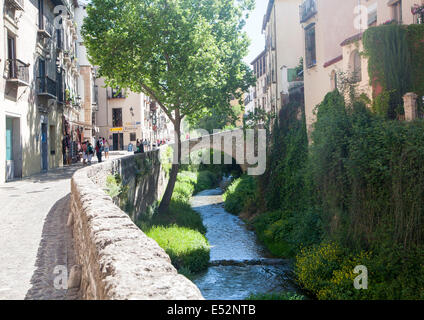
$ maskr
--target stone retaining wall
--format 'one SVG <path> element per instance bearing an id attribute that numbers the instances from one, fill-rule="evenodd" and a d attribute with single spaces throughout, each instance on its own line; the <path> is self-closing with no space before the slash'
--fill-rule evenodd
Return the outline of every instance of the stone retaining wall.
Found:
<path id="1" fill-rule="evenodd" d="M 172 265 L 169 257 L 161 247 L 153 240 L 149 238 L 134 224 L 129 215 L 122 211 L 102 189 L 108 175 L 118 173 L 122 176 L 124 182 L 134 183 L 134 172 L 137 158 L 148 157 L 159 158 L 159 150 L 149 154 L 125 157 L 81 169 L 74 174 L 71 184 L 71 211 L 68 223 L 73 228 L 74 244 L 77 263 L 81 271 L 80 290 L 82 299 L 139 299 L 192 300 L 203 299 L 199 290 L 190 280 L 179 274 Z M 166 185 L 166 181 L 160 167 L 160 162 L 156 161 L 150 174 L 146 176 L 136 183 L 133 191 L 133 199 L 138 207 L 147 207 L 159 196 Z M 148 184 L 155 182 L 154 188 Z"/>

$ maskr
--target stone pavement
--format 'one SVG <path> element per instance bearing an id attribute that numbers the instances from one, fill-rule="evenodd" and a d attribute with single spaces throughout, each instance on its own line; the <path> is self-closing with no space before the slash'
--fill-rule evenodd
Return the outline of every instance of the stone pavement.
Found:
<path id="1" fill-rule="evenodd" d="M 32 299 L 54 300 L 59 299 L 79 299 L 76 290 L 58 290 L 53 287 L 54 279 L 59 275 L 63 274 L 63 269 L 57 269 L 58 274 L 54 273 L 55 267 L 66 266 L 69 273 L 74 262 L 72 234 L 66 224 L 69 212 L 70 179 L 75 171 L 83 167 L 81 163 L 68 167 L 52 170 L 45 174 L 39 174 L 22 180 L 0 185 L 0 300 L 9 299 L 13 300 Z M 121 156 L 127 153 L 110 156 L 113 158 Z"/>

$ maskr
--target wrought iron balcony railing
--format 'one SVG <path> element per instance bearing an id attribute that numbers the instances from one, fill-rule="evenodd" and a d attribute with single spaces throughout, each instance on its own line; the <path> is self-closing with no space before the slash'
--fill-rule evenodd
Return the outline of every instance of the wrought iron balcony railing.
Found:
<path id="1" fill-rule="evenodd" d="M 314 16 L 317 12 L 317 5 L 316 0 L 305 0 L 300 7 L 300 23 L 301 23 L 305 22 Z"/>
<path id="2" fill-rule="evenodd" d="M 108 99 L 125 99 L 126 97 L 125 93 L 121 90 L 117 89 L 112 89 L 110 93 L 108 93 Z"/>
<path id="3" fill-rule="evenodd" d="M 41 36 L 46 38 L 50 38 L 52 37 L 54 28 L 53 27 L 53 23 L 48 19 L 44 16 L 40 16 L 39 19 L 39 28 L 38 32 L 40 35 Z"/>
<path id="4" fill-rule="evenodd" d="M 23 11 L 24 9 L 24 0 L 6 0 L 6 3 L 13 7 L 15 10 L 19 10 Z"/>
<path id="5" fill-rule="evenodd" d="M 47 77 L 45 77 L 39 78 L 41 77 L 37 78 L 38 90 L 38 95 L 43 96 L 47 96 L 51 98 L 57 98 L 57 83 L 53 80 Z"/>
<path id="6" fill-rule="evenodd" d="M 8 82 L 16 83 L 20 86 L 28 86 L 29 84 L 29 64 L 27 64 L 17 59 L 8 59 L 6 62 L 5 75 Z"/>

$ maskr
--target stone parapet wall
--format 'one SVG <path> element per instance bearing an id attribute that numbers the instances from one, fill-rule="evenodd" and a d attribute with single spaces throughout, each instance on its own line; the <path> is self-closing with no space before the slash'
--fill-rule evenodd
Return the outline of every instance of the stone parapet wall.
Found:
<path id="1" fill-rule="evenodd" d="M 130 180 L 133 164 L 136 158 L 144 155 L 126 157 L 95 165 L 77 171 L 72 178 L 71 187 L 71 211 L 68 224 L 72 226 L 76 259 L 81 271 L 80 291 L 82 299 L 137 299 L 192 300 L 203 299 L 199 290 L 190 280 L 179 274 L 172 265 L 169 257 L 161 247 L 153 240 L 147 237 L 134 223 L 129 216 L 114 204 L 112 200 L 102 189 L 108 175 L 120 173 L 124 180 Z M 150 193 L 159 194 L 163 186 L 148 189 Z M 164 182 L 158 173 L 153 179 L 158 183 L 163 184 Z M 144 178 L 149 182 L 152 178 L 150 174 Z M 134 192 L 137 198 L 141 196 L 142 192 Z M 160 168 L 155 168 L 152 172 L 160 172 Z M 159 161 L 155 166 L 161 166 Z M 143 198 L 136 201 L 143 202 Z M 155 197 L 150 196 L 149 201 Z M 147 202 L 144 206 L 151 205 Z"/>

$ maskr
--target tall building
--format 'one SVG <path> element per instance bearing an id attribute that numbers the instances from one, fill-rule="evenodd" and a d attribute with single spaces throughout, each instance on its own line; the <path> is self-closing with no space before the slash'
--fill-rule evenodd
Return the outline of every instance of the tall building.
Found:
<path id="1" fill-rule="evenodd" d="M 265 57 L 266 69 L 265 67 L 266 76 L 265 80 L 266 86 L 266 105 L 265 110 L 276 113 L 283 107 L 289 92 L 290 82 L 297 81 L 297 75 L 294 75 L 294 71 L 299 64 L 300 59 L 303 55 L 303 48 L 301 40 L 302 30 L 298 20 L 299 6 L 302 0 L 269 0 L 267 10 L 263 22 L 262 31 L 265 35 Z"/>
<path id="2" fill-rule="evenodd" d="M 0 140 L 6 142 L 0 144 L 0 183 L 55 168 L 63 164 L 62 145 L 62 137 L 66 127 L 64 123 L 66 116 L 70 122 L 78 122 L 80 108 L 77 85 L 78 71 L 75 52 L 76 28 L 72 21 L 74 9 L 79 6 L 76 1 L 60 0 L 5 0 L 0 9 L 1 16 L 0 25 L 2 32 L 0 39 L 0 71 L 3 75 L 0 79 Z"/>
<path id="3" fill-rule="evenodd" d="M 147 139 L 152 145 L 159 140 L 171 141 L 174 137 L 173 125 L 155 101 L 152 101 L 149 97 L 142 93 L 136 93 L 126 90 L 122 90 L 118 88 L 112 88 L 105 85 L 104 79 L 100 78 L 95 82 L 98 87 L 98 108 L 96 112 L 96 124 L 99 129 L 95 136 L 108 139 L 111 150 L 128 150 L 128 147 L 131 143 L 134 147 L 137 140 L 142 140 Z"/>
<path id="4" fill-rule="evenodd" d="M 84 45 L 81 30 L 84 18 L 87 16 L 85 3 L 80 2 L 78 7 L 75 10 L 75 22 L 77 26 L 77 42 L 76 46 L 77 50 L 78 64 L 80 76 L 78 80 L 78 90 L 80 94 L 82 107 L 81 112 L 81 121 L 83 125 L 83 140 L 87 140 L 92 141 L 98 131 L 96 124 L 96 112 L 98 108 L 98 88 L 96 81 L 97 74 L 96 69 L 89 61 L 86 48 Z"/>
<path id="5" fill-rule="evenodd" d="M 327 93 L 337 88 L 340 83 L 339 74 L 353 75 L 359 92 L 366 94 L 369 98 L 373 99 L 373 89 L 370 85 L 367 59 L 360 54 L 363 50 L 362 39 L 363 32 L 369 27 L 393 21 L 403 24 L 422 23 L 421 16 L 414 14 L 412 8 L 417 5 L 423 5 L 424 1 L 420 0 L 327 0 L 304 0 L 300 8 L 300 22 L 303 29 L 304 57 L 305 110 L 308 130 L 310 132 L 315 121 L 314 109 L 324 98 Z"/>
<path id="6" fill-rule="evenodd" d="M 266 51 L 264 51 L 260 54 L 253 60 L 251 64 L 253 67 L 254 74 L 256 77 L 256 85 L 254 88 L 253 100 L 254 104 L 254 110 L 261 109 L 269 112 L 271 111 L 270 106 L 267 102 L 268 101 L 267 90 L 267 81 L 266 74 L 267 76 L 266 68 L 267 64 L 266 63 Z"/>

